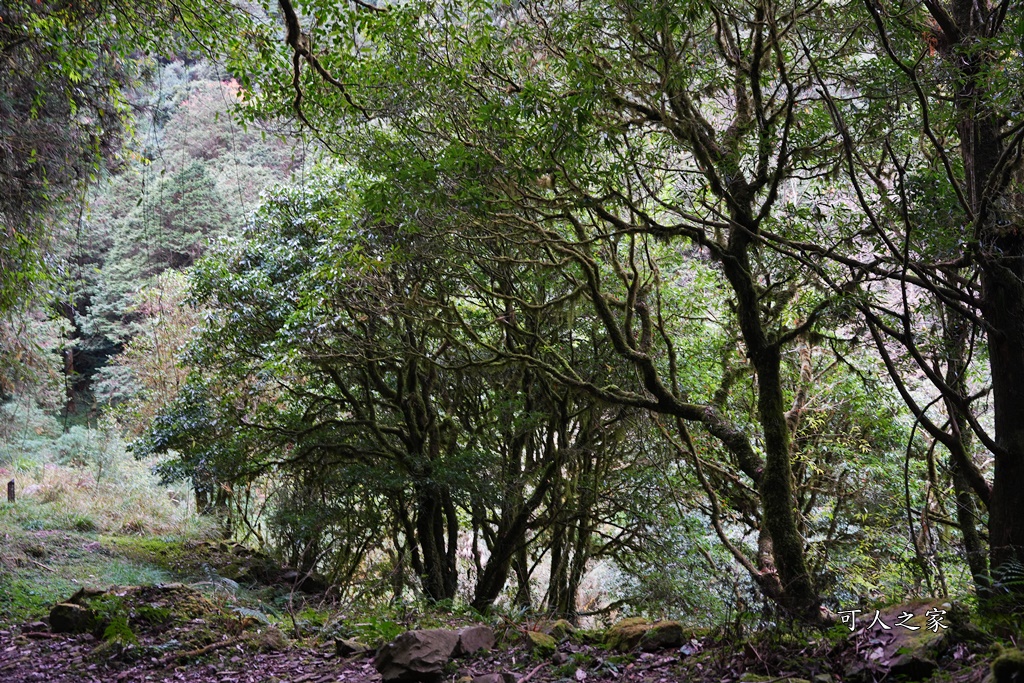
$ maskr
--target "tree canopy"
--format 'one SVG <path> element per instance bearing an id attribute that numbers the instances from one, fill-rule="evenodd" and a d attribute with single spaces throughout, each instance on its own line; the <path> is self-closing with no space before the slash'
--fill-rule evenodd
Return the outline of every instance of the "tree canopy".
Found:
<path id="1" fill-rule="evenodd" d="M 575 618 L 584 573 L 604 559 L 635 577 L 672 554 L 696 550 L 702 561 L 677 570 L 711 577 L 723 563 L 785 613 L 821 626 L 833 622 L 846 573 L 882 572 L 868 590 L 975 590 L 992 605 L 1020 601 L 1024 572 L 1024 321 L 1021 220 L 1020 25 L 1012 3 L 706 2 L 417 0 L 393 4 L 278 1 L 222 47 L 238 122 L 297 128 L 316 149 L 322 165 L 255 201 L 254 187 L 220 162 L 240 139 L 217 124 L 200 136 L 177 113 L 159 125 L 176 155 L 144 192 L 105 197 L 109 242 L 89 291 L 71 305 L 83 309 L 79 338 L 129 345 L 122 368 L 144 379 L 160 409 L 134 410 L 139 453 L 168 453 L 165 475 L 190 479 L 204 507 L 222 510 L 238 533 L 268 539 L 238 500 L 256 485 L 276 499 L 269 535 L 294 564 L 347 584 L 377 575 L 396 597 L 412 586 L 436 602 L 459 596 L 484 610 L 502 597 Z M 186 348 L 179 366 L 151 362 L 123 301 L 167 268 L 191 270 L 191 298 L 159 343 Z M 245 163 L 269 177 L 288 170 L 285 149 L 247 137 Z M 215 92 L 201 85 L 181 99 L 181 115 L 216 120 Z M 253 201 L 252 216 L 242 216 L 233 193 Z"/>

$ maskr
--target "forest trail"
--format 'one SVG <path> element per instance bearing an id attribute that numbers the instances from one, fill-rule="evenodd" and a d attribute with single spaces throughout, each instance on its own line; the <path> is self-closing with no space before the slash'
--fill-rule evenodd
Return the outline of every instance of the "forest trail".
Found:
<path id="1" fill-rule="evenodd" d="M 338 656 L 332 643 L 306 646 L 255 633 L 240 638 L 225 635 L 204 653 L 172 651 L 187 636 L 171 631 L 159 635 L 139 633 L 138 642 L 130 647 L 113 646 L 88 634 L 81 635 L 51 634 L 42 623 L 0 631 L 0 679 L 7 683 L 51 682 L 60 683 L 103 683 L 145 681 L 215 681 L 219 683 L 381 683 L 381 677 L 374 668 L 372 655 Z M 461 660 L 457 669 L 448 670 L 441 681 L 466 683 L 489 674 L 504 673 L 507 680 L 535 683 L 551 683 L 555 681 L 647 683 L 700 679 L 681 675 L 677 668 L 681 660 L 678 653 L 640 653 L 627 664 L 623 657 L 585 655 L 588 665 L 580 665 L 569 677 L 549 660 L 540 661 L 516 647 L 506 647 Z M 182 629 L 203 627 L 189 624 Z M 163 656 L 158 652 L 172 650 Z"/>
<path id="2" fill-rule="evenodd" d="M 26 634 L 0 630 L 0 676 L 5 682 L 18 683 L 33 681 L 73 682 L 156 681 L 217 681 L 221 683 L 266 683 L 270 681 L 288 681 L 292 683 L 323 683 L 338 681 L 350 683 L 379 682 L 380 678 L 367 658 L 352 662 L 335 656 L 332 645 L 319 648 L 290 647 L 283 651 L 255 652 L 245 643 L 239 642 L 191 661 L 168 661 L 155 655 L 135 660 L 123 652 L 105 656 L 97 653 L 99 641 L 87 634 L 74 636 L 43 633 Z M 140 637 L 140 652 L 161 646 Z"/>

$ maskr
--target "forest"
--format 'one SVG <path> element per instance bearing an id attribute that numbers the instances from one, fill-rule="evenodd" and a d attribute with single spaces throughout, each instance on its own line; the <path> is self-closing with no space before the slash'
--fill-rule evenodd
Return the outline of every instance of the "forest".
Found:
<path id="1" fill-rule="evenodd" d="M 1024 11 L 1010 0 L 338 0 L 2 0 L 0 17 L 0 478 L 9 485 L 0 510 L 0 676 L 16 680 L 288 680 L 495 683 L 577 681 L 1016 681 L 1024 671 L 1024 293 Z"/>

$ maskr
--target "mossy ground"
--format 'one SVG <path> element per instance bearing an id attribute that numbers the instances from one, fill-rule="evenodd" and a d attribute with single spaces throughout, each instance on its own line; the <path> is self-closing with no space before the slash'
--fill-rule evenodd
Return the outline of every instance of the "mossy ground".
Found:
<path id="1" fill-rule="evenodd" d="M 233 548 L 221 553 L 219 541 L 210 541 L 207 534 L 201 532 L 187 536 L 149 536 L 100 533 L 73 515 L 68 515 L 57 505 L 24 499 L 15 505 L 0 502 L 0 625 L 25 623 L 45 618 L 54 604 L 65 600 L 82 588 L 105 590 L 112 586 L 147 586 L 178 582 L 190 583 L 223 603 L 229 611 L 236 608 L 257 615 L 269 614 L 267 621 L 275 621 L 282 613 L 274 605 L 284 603 L 283 588 L 255 585 L 250 588 L 222 576 L 223 565 L 230 559 L 238 560 L 239 552 Z M 320 615 L 305 615 L 322 619 Z"/>
<path id="2" fill-rule="evenodd" d="M 2 620 L 15 623 L 40 619 L 46 615 L 53 604 L 65 599 L 82 587 L 105 588 L 111 585 L 157 584 L 172 581 L 174 575 L 159 566 L 135 559 L 119 552 L 108 538 L 98 533 L 83 520 L 42 503 L 20 502 L 16 505 L 0 504 L 0 612 Z"/>

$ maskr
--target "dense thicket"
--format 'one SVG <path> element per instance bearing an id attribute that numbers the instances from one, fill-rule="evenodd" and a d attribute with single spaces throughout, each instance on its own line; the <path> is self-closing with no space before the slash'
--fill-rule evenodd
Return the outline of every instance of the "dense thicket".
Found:
<path id="1" fill-rule="evenodd" d="M 359 577 L 372 550 L 389 549 L 390 589 L 401 592 L 411 568 L 425 594 L 436 600 L 456 597 L 460 572 L 471 571 L 471 602 L 480 609 L 490 606 L 515 577 L 514 600 L 573 616 L 581 583 L 592 561 L 606 557 L 635 572 L 666 561 L 682 524 L 688 544 L 708 544 L 696 521 L 706 513 L 737 558 L 755 572 L 758 552 L 734 535 L 742 529 L 762 530 L 756 489 L 744 483 L 731 453 L 711 431 L 691 435 L 684 423 L 643 409 L 638 395 L 625 392 L 637 383 L 572 268 L 529 242 L 492 232 L 411 234 L 384 220 L 376 202 L 385 188 L 361 175 L 323 173 L 301 190 L 279 194 L 266 203 L 245 235 L 200 263 L 194 277 L 198 303 L 220 312 L 193 346 L 187 362 L 196 369 L 170 411 L 156 418 L 144 447 L 178 452 L 167 474 L 190 477 L 212 497 L 216 491 L 276 478 L 281 489 L 276 528 L 292 559 L 308 570 L 325 569 L 338 581 Z M 870 407 L 866 393 L 877 387 L 850 374 L 827 348 L 808 342 L 796 352 L 785 381 L 799 397 L 788 418 L 794 426 L 795 490 L 814 575 L 831 584 L 842 561 L 873 562 L 870 555 L 894 552 L 837 517 L 845 504 L 881 521 L 897 494 L 859 469 L 884 466 L 897 445 L 891 406 Z M 696 293 L 675 280 L 664 286 L 659 337 L 665 372 L 715 412 L 715 421 L 741 435 L 759 418 L 751 372 L 735 366 L 738 330 L 718 293 L 726 282 L 710 265 L 687 264 L 690 253 L 650 243 L 643 250 L 696 287 Z M 717 563 L 704 551 L 709 564 L 683 563 L 691 577 L 713 571 Z M 548 566 L 541 596 L 532 596 L 537 562 Z M 457 560 L 460 546 L 470 552 L 469 567 Z M 685 580 L 671 570 L 649 578 Z"/>
<path id="2" fill-rule="evenodd" d="M 467 242 L 455 259 L 488 258 L 474 247 L 507 239 L 516 251 L 505 259 L 556 274 L 560 288 L 543 290 L 471 278 L 471 291 L 490 292 L 506 305 L 500 322 L 484 328 L 455 319 L 492 357 L 513 359 L 601 402 L 660 415 L 665 439 L 675 438 L 707 489 L 712 520 L 725 544 L 764 592 L 784 607 L 812 621 L 822 618 L 820 595 L 808 566 L 808 540 L 801 532 L 816 503 L 829 505 L 830 485 L 807 506 L 796 506 L 795 443 L 813 376 L 811 347 L 824 335 L 833 337 L 843 299 L 758 244 L 762 231 L 806 234 L 811 228 L 800 216 L 814 203 L 797 195 L 785 202 L 779 196 L 814 186 L 815 176 L 838 162 L 822 155 L 832 131 L 815 102 L 813 65 L 792 29 L 826 59 L 836 43 L 814 30 L 834 9 L 737 5 L 729 7 L 586 3 L 563 8 L 537 4 L 493 9 L 458 5 L 356 11 L 362 60 L 343 63 L 346 15 L 324 28 L 335 48 L 315 57 L 325 71 L 345 69 L 346 93 L 308 71 L 305 83 L 294 66 L 309 105 L 303 116 L 330 144 L 379 179 L 377 213 L 387 223 L 440 238 L 454 232 Z M 723 325 L 716 392 L 698 393 L 679 348 L 672 301 L 687 267 L 671 263 L 681 255 L 713 265 L 727 307 L 709 314 Z M 581 367 L 550 333 L 519 328 L 528 311 L 556 306 L 561 295 L 579 301 L 594 324 L 590 332 L 613 356 L 603 365 Z M 721 523 L 725 493 L 730 507 L 758 536 L 754 548 L 735 543 Z M 728 402 L 742 380 L 750 381 L 755 398 L 739 413 Z M 704 461 L 713 453 L 724 462 L 724 476 L 704 476 Z M 690 431 L 696 428 L 712 440 L 699 449 Z M 840 43 L 832 59 L 840 61 L 853 46 Z M 358 126 L 361 117 L 388 125 Z M 519 334 L 537 340 L 533 345 L 515 341 Z M 272 82 L 288 84 L 277 72 Z"/>

